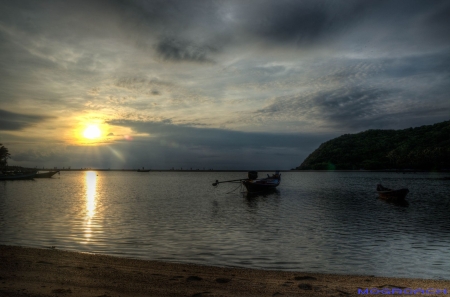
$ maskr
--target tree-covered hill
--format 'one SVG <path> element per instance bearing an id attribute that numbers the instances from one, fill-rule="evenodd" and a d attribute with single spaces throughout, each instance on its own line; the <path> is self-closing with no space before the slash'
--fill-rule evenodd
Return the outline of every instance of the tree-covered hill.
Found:
<path id="1" fill-rule="evenodd" d="M 304 170 L 334 170 L 365 169 L 369 170 L 384 169 L 408 169 L 435 170 L 450 168 L 450 120 L 441 123 L 402 130 L 370 130 L 355 134 L 346 134 L 321 144 L 319 148 L 309 155 L 297 169 Z"/>

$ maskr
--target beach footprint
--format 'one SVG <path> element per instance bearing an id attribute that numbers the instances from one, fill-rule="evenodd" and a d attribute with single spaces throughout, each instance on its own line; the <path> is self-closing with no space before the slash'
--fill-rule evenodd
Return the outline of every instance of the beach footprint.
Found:
<path id="1" fill-rule="evenodd" d="M 286 282 L 281 285 L 287 287 L 288 287 L 292 285 L 293 284 L 295 283 L 291 281 L 286 281 Z"/>
<path id="2" fill-rule="evenodd" d="M 58 294 L 64 294 L 71 293 L 73 292 L 69 289 L 56 289 L 51 291 L 53 292 L 51 293 Z"/>
<path id="3" fill-rule="evenodd" d="M 297 276 L 293 279 L 298 280 L 317 280 L 317 278 L 310 276 Z"/>
<path id="4" fill-rule="evenodd" d="M 215 295 L 211 292 L 199 292 L 201 293 L 196 293 L 191 296 L 193 297 L 214 297 Z"/>
<path id="5" fill-rule="evenodd" d="M 185 280 L 188 282 L 197 281 L 199 281 L 204 280 L 200 277 L 196 276 L 190 276 Z"/>
<path id="6" fill-rule="evenodd" d="M 217 278 L 215 281 L 218 283 L 227 283 L 231 281 L 231 279 L 225 278 Z"/>
<path id="7" fill-rule="evenodd" d="M 311 290 L 313 289 L 312 285 L 305 283 L 301 283 L 303 284 L 299 284 L 298 287 L 303 290 Z"/>

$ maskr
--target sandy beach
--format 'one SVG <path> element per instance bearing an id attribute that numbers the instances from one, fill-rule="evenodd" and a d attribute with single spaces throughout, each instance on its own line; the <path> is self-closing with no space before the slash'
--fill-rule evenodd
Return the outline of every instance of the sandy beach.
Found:
<path id="1" fill-rule="evenodd" d="M 214 267 L 140 260 L 92 254 L 63 251 L 54 248 L 42 249 L 8 246 L 0 246 L 0 296 L 84 296 L 91 297 L 140 296 L 283 296 L 359 296 L 358 289 L 388 289 L 397 288 L 401 290 L 408 288 L 416 289 L 421 288 L 450 289 L 450 281 L 394 278 L 379 277 L 323 274 L 296 272 L 270 271 L 247 269 Z"/>

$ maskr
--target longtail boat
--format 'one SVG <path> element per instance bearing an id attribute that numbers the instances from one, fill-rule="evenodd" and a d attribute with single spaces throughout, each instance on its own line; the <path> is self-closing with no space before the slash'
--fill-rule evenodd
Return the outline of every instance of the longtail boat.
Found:
<path id="1" fill-rule="evenodd" d="M 278 170 L 275 174 L 270 175 L 266 178 L 258 179 L 257 172 L 253 171 L 254 172 L 249 172 L 248 177 L 250 177 L 246 180 L 241 181 L 246 188 L 248 192 L 259 192 L 276 189 L 275 188 L 280 185 L 281 179 L 281 175 Z"/>

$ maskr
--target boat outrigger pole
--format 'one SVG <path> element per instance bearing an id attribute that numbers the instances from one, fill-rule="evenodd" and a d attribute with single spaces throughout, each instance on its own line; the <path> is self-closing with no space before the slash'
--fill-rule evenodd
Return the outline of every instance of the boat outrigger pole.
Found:
<path id="1" fill-rule="evenodd" d="M 216 186 L 219 184 L 219 183 L 234 182 L 240 182 L 244 181 L 253 180 L 257 179 L 258 175 L 259 174 L 255 171 L 249 171 L 248 174 L 248 178 L 246 179 L 240 179 L 224 181 L 221 181 L 219 182 L 217 179 L 216 182 L 211 185 Z"/>
<path id="2" fill-rule="evenodd" d="M 235 180 L 221 181 L 219 182 L 217 179 L 216 182 L 211 185 L 216 186 L 220 183 L 233 182 L 234 182 L 246 180 L 248 179 L 239 179 Z"/>

